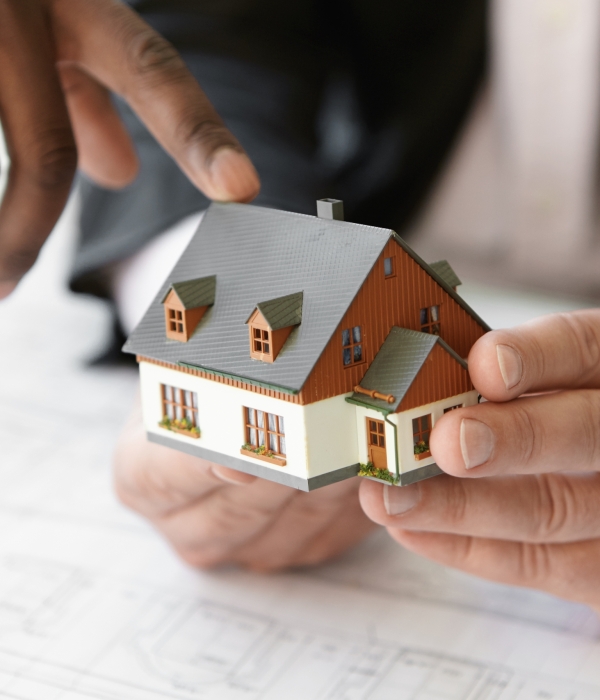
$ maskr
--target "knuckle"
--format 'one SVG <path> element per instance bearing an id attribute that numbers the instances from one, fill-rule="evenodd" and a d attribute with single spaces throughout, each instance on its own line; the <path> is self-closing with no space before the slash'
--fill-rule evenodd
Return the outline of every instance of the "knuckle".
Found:
<path id="1" fill-rule="evenodd" d="M 456 526 L 459 526 L 466 521 L 468 506 L 468 498 L 466 486 L 461 480 L 448 480 L 445 487 L 444 521 L 450 523 Z M 425 495 L 422 500 L 425 500 Z"/>
<path id="2" fill-rule="evenodd" d="M 270 521 L 273 515 L 272 510 L 255 506 L 241 508 L 223 498 L 217 508 L 206 515 L 201 519 L 196 535 L 204 542 L 214 542 L 232 540 L 249 537 L 257 526 Z"/>
<path id="3" fill-rule="evenodd" d="M 506 434 L 506 442 L 516 450 L 516 458 L 519 464 L 526 466 L 533 462 L 544 451 L 545 438 L 542 426 L 532 417 L 530 406 L 526 399 L 521 403 L 516 403 L 514 407 L 514 411 L 512 415 L 513 419 Z"/>
<path id="4" fill-rule="evenodd" d="M 599 426 L 600 412 L 600 392 L 591 391 L 578 391 L 577 395 L 583 403 L 581 414 L 581 419 L 579 423 L 581 432 L 581 457 L 588 466 L 593 466 L 597 467 L 600 463 L 600 430 Z"/>
<path id="5" fill-rule="evenodd" d="M 235 145 L 231 136 L 224 126 L 215 115 L 200 121 L 193 119 L 183 120 L 177 130 L 177 136 L 184 142 L 190 145 L 197 143 L 202 143 L 210 155 L 218 148 L 226 144 Z"/>
<path id="6" fill-rule="evenodd" d="M 573 520 L 576 513 L 576 496 L 570 481 L 558 475 L 548 475 L 544 474 L 536 476 L 537 487 L 534 492 L 534 498 L 532 506 L 533 520 L 535 524 L 533 536 L 536 541 L 541 542 L 560 540 Z"/>
<path id="7" fill-rule="evenodd" d="M 529 585 L 538 581 L 547 582 L 552 573 L 551 551 L 548 545 L 540 544 L 518 543 L 517 572 L 521 580 Z"/>
<path id="8" fill-rule="evenodd" d="M 584 383 L 589 377 L 597 372 L 597 368 L 600 361 L 600 336 L 598 329 L 600 325 L 596 316 L 591 317 L 589 313 L 580 314 L 576 313 L 569 314 L 565 313 L 560 316 L 568 327 L 568 332 L 573 341 L 575 348 L 575 355 L 579 364 L 580 376 L 580 381 Z"/>
<path id="9" fill-rule="evenodd" d="M 37 136 L 22 160 L 23 166 L 27 173 L 40 188 L 53 190 L 59 188 L 70 187 L 77 167 L 78 154 L 71 130 L 66 128 L 47 131 Z"/>
<path id="10" fill-rule="evenodd" d="M 129 44 L 127 58 L 132 73 L 139 79 L 155 81 L 172 80 L 176 79 L 178 74 L 184 75 L 186 71 L 183 61 L 172 44 L 152 30 L 148 29 L 135 36 Z"/>

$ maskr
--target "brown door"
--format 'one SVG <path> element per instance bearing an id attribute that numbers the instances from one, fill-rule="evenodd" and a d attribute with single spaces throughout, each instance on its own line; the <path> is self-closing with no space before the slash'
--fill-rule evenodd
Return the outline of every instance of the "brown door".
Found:
<path id="1" fill-rule="evenodd" d="M 385 425 L 384 421 L 375 420 L 367 417 L 367 432 L 369 455 L 369 459 L 375 468 L 383 469 L 387 469 L 387 462 L 385 436 Z"/>

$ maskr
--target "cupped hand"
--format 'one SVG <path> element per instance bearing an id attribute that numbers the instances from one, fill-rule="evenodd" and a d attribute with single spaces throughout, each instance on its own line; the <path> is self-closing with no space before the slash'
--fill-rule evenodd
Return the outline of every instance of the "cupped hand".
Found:
<path id="1" fill-rule="evenodd" d="M 173 47 L 119 0 L 1 0 L 0 5 L 0 118 L 11 162 L 8 183 L 0 211 L 0 298 L 9 294 L 32 264 L 66 204 L 77 163 L 95 181 L 104 187 L 121 187 L 132 181 L 138 171 L 135 150 L 111 102 L 109 90 L 124 98 L 197 187 L 212 199 L 224 201 L 250 201 L 259 190 L 258 175 L 237 141 L 230 133 Z"/>
<path id="2" fill-rule="evenodd" d="M 124 430 L 115 455 L 115 485 L 117 494 L 123 503 L 150 520 L 167 539 L 182 558 L 191 565 L 204 568 L 230 563 L 259 571 L 267 571 L 318 564 L 336 556 L 360 541 L 376 527 L 362 512 L 358 499 L 358 478 L 345 481 L 308 493 L 263 480 L 148 442 L 141 420 L 141 410 L 138 406 Z"/>
<path id="3" fill-rule="evenodd" d="M 392 537 L 408 549 L 439 562 L 496 581 L 535 588 L 600 609 L 600 310 L 592 310 L 544 317 L 514 329 L 490 332 L 477 342 L 469 355 L 469 369 L 476 388 L 490 402 L 450 412 L 435 425 L 429 446 L 436 463 L 448 474 L 407 487 L 383 487 L 373 482 L 362 483 L 360 497 L 364 510 L 376 522 L 385 525 Z"/>

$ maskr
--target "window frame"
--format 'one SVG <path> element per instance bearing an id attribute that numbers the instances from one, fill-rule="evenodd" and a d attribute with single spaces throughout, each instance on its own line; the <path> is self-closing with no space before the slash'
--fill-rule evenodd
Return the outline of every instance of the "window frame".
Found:
<path id="1" fill-rule="evenodd" d="M 257 324 L 250 323 L 249 327 L 251 347 L 251 357 L 258 359 L 266 358 L 273 359 L 273 342 L 272 331 Z M 254 343 L 260 343 L 261 349 L 257 350 Z M 264 347 L 266 344 L 268 348 L 268 351 L 264 352 Z M 261 337 L 257 338 L 256 333 Z"/>
<path id="2" fill-rule="evenodd" d="M 173 420 L 181 420 L 185 418 L 189 420 L 188 411 L 191 413 L 191 419 L 192 427 L 199 428 L 198 415 L 198 397 L 197 392 L 167 384 L 161 382 L 160 389 L 162 412 L 163 418 L 167 417 Z M 191 405 L 187 404 L 186 399 L 186 393 L 190 393 Z M 173 399 L 168 399 L 166 389 L 170 389 Z M 171 406 L 173 410 L 173 417 L 169 416 L 168 406 Z M 177 408 L 179 408 L 181 413 L 182 418 L 178 418 Z"/>
<path id="3" fill-rule="evenodd" d="M 386 450 L 385 422 L 373 418 L 367 417 L 367 437 L 368 447 L 378 447 Z M 372 436 L 375 436 L 377 442 L 372 442 Z M 372 424 L 375 424 L 375 430 L 372 429 Z"/>
<path id="4" fill-rule="evenodd" d="M 256 409 L 252 407 L 244 406 L 243 409 L 244 431 L 245 444 L 251 446 L 256 449 L 264 446 L 266 450 L 273 453 L 276 457 L 285 459 L 287 456 L 287 450 L 285 428 L 285 420 L 283 416 Z M 259 436 L 260 431 L 264 433 L 265 440 L 264 444 L 259 444 Z M 263 416 L 263 427 L 259 427 L 258 416 L 261 412 Z M 275 437 L 276 450 L 271 447 L 271 436 Z M 252 441 L 251 431 L 255 432 L 257 437 L 255 445 Z M 276 428 L 271 429 L 271 423 L 270 418 L 274 418 L 273 422 Z M 253 413 L 254 419 L 254 425 L 251 421 L 251 412 Z M 282 438 L 283 440 L 283 452 L 282 449 Z"/>
<path id="5" fill-rule="evenodd" d="M 447 407 L 443 409 L 443 414 L 449 413 L 453 411 L 454 410 L 464 407 L 465 406 L 461 403 L 462 404 L 458 404 Z"/>
<path id="6" fill-rule="evenodd" d="M 417 445 L 420 442 L 424 442 L 429 452 L 429 441 L 432 429 L 432 413 L 428 414 L 421 415 L 412 419 L 413 447 Z M 424 419 L 428 420 L 425 428 L 422 428 L 422 423 L 420 422 Z M 419 428 L 415 431 L 415 421 L 418 421 Z M 428 440 L 423 439 L 424 434 L 428 434 Z"/>
<path id="7" fill-rule="evenodd" d="M 384 279 L 390 279 L 396 277 L 396 266 L 395 255 L 392 255 L 384 257 Z M 391 269 L 390 274 L 386 273 L 386 261 L 390 260 Z"/>
<path id="8" fill-rule="evenodd" d="M 420 309 L 419 318 L 421 332 L 439 336 L 441 335 L 441 303 L 427 307 L 423 307 Z M 436 309 L 437 319 L 432 319 L 432 312 Z M 437 332 L 435 329 L 437 326 Z"/>
<path id="9" fill-rule="evenodd" d="M 346 369 L 365 363 L 364 348 L 364 336 L 362 330 L 362 326 L 354 326 L 347 329 L 343 329 L 341 333 L 342 353 L 342 360 L 344 369 Z M 360 348 L 360 359 L 355 359 L 355 348 Z M 350 362 L 346 363 L 345 360 L 345 352 L 350 351 Z M 344 333 L 348 333 L 349 344 L 344 344 Z M 357 341 L 355 339 L 355 331 L 357 328 L 361 338 Z"/>
<path id="10" fill-rule="evenodd" d="M 166 317 L 166 330 L 168 338 L 180 340 L 180 339 L 187 340 L 187 321 L 185 311 L 166 304 L 164 305 Z"/>

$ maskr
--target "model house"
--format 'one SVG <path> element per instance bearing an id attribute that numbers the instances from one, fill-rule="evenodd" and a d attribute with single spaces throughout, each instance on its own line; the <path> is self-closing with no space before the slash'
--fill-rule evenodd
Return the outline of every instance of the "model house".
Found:
<path id="1" fill-rule="evenodd" d="M 136 354 L 140 367 L 144 419 L 149 440 L 242 471 L 308 491 L 363 472 L 403 485 L 440 473 L 429 452 L 429 436 L 434 424 L 447 411 L 479 401 L 464 361 L 475 341 L 489 329 L 455 291 L 460 282 L 445 260 L 430 266 L 420 259 L 394 231 L 344 222 L 341 201 L 321 200 L 316 217 L 238 204 L 211 204 L 194 237 L 123 349 Z"/>

